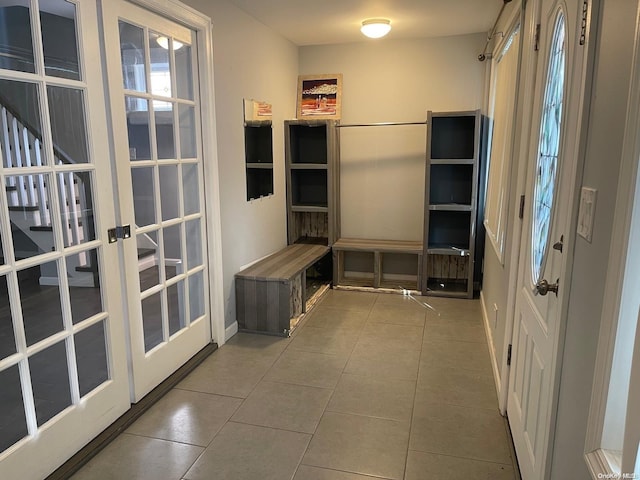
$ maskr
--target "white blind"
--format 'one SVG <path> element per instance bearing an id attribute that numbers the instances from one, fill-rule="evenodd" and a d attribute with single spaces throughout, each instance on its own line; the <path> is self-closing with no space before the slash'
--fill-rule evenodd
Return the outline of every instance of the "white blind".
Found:
<path id="1" fill-rule="evenodd" d="M 489 167 L 488 181 L 484 223 L 489 238 L 501 263 L 503 259 L 507 216 L 508 209 L 506 203 L 509 191 L 509 185 L 513 136 L 514 114 L 519 48 L 519 31 L 517 27 L 511 35 L 500 53 L 494 60 L 490 96 L 491 100 L 489 114 L 492 125 L 490 136 Z"/>

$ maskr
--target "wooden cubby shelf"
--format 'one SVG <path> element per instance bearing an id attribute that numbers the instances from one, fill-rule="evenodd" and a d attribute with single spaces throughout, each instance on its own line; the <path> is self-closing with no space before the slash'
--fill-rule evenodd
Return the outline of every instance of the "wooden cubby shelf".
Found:
<path id="1" fill-rule="evenodd" d="M 272 126 L 271 121 L 247 121 L 244 126 L 245 146 L 245 158 L 247 193 L 247 200 L 251 200 L 273 194 L 273 163 L 272 140 Z"/>
<path id="2" fill-rule="evenodd" d="M 332 245 L 333 257 L 333 278 L 334 286 L 339 286 L 417 290 L 421 290 L 421 279 L 423 247 L 422 242 L 410 241 L 380 240 L 341 238 Z"/>
<path id="3" fill-rule="evenodd" d="M 434 295 L 473 298 L 474 288 L 474 268 L 478 198 L 481 116 L 479 111 L 437 113 L 429 111 L 427 118 L 428 129 L 427 138 L 427 155 L 425 201 L 424 243 L 421 290 L 424 295 Z"/>
<path id="4" fill-rule="evenodd" d="M 325 242 L 329 247 L 339 235 L 339 224 L 337 210 L 339 202 L 339 160 L 338 133 L 335 121 L 325 120 L 287 120 L 285 124 L 285 154 L 288 244 Z"/>

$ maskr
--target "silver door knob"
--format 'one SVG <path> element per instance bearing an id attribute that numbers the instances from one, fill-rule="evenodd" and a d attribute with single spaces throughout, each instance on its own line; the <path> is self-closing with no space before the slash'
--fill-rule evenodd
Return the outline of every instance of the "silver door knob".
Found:
<path id="1" fill-rule="evenodd" d="M 558 295 L 559 287 L 559 278 L 554 284 L 550 284 L 547 280 L 543 279 L 536 284 L 535 289 L 535 293 L 543 296 L 547 295 L 548 292 L 552 292 Z"/>

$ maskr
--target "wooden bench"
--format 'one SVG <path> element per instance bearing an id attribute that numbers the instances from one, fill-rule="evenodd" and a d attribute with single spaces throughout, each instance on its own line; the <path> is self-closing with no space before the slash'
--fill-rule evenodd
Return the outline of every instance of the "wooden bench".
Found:
<path id="1" fill-rule="evenodd" d="M 421 290 L 421 278 L 423 246 L 422 242 L 412 241 L 378 240 L 364 239 L 341 238 L 333 244 L 333 286 L 347 286 L 395 289 L 404 288 L 415 290 Z M 345 254 L 349 252 L 357 252 L 368 254 L 371 258 L 370 268 L 364 269 L 356 276 L 345 275 Z M 406 269 L 405 273 L 391 273 L 385 272 L 385 258 L 391 260 L 395 254 L 397 260 L 402 256 L 415 256 L 415 260 L 403 258 Z M 360 258 L 361 263 L 369 260 Z"/>
<path id="2" fill-rule="evenodd" d="M 261 260 L 235 275 L 237 321 L 240 330 L 289 336 L 298 318 L 307 311 L 306 273 L 308 268 L 315 264 L 331 251 L 328 246 L 308 244 L 293 244 L 270 256 Z"/>

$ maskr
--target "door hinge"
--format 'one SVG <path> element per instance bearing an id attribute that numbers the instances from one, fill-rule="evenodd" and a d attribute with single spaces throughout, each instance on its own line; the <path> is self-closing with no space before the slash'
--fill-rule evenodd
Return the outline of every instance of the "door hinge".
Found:
<path id="1" fill-rule="evenodd" d="M 536 27 L 534 45 L 534 51 L 539 51 L 540 32 L 541 28 L 541 24 L 537 24 Z"/>
<path id="2" fill-rule="evenodd" d="M 511 365 L 512 351 L 512 344 L 510 344 L 508 345 L 507 358 L 507 366 L 509 366 Z"/>
<path id="3" fill-rule="evenodd" d="M 519 214 L 519 218 L 522 219 L 523 219 L 524 214 L 525 202 L 525 195 L 521 195 L 520 199 Z"/>
<path id="4" fill-rule="evenodd" d="M 117 226 L 108 230 L 107 234 L 109 243 L 115 243 L 119 239 L 127 239 L 131 237 L 131 230 L 130 225 L 125 225 L 123 226 Z"/>
<path id="5" fill-rule="evenodd" d="M 589 4 L 588 0 L 584 0 L 583 5 L 581 25 L 581 30 L 579 43 L 582 47 L 586 42 L 586 37 L 588 18 Z"/>

